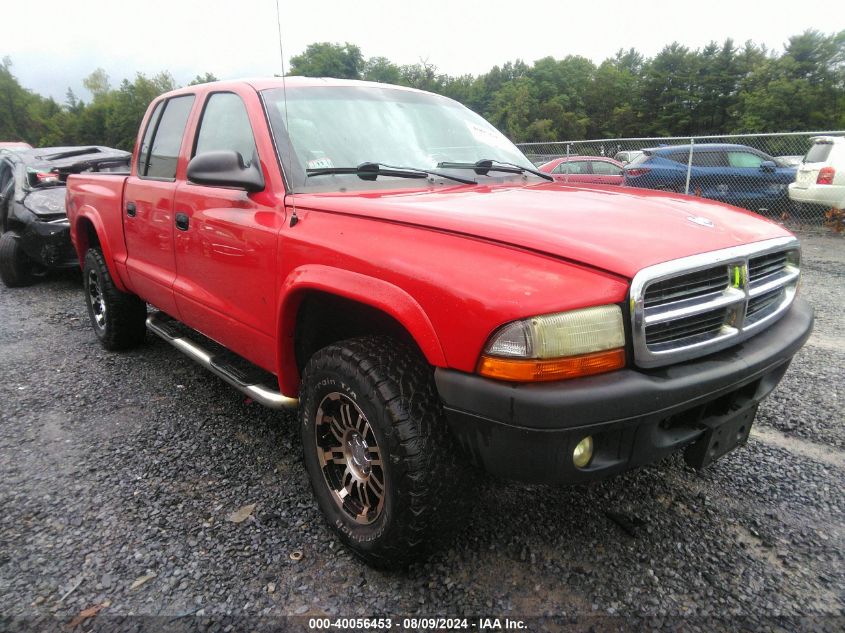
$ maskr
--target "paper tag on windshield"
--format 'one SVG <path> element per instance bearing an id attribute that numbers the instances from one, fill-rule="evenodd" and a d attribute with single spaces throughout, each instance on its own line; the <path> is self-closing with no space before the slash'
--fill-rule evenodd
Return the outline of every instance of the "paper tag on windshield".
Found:
<path id="1" fill-rule="evenodd" d="M 314 169 L 331 168 L 334 166 L 332 160 L 327 157 L 320 158 L 314 159 L 307 161 L 307 169 Z"/>
<path id="2" fill-rule="evenodd" d="M 501 134 L 494 130 L 486 129 L 474 123 L 466 122 L 466 125 L 473 137 L 481 143 L 492 146 L 511 149 L 510 142 Z"/>

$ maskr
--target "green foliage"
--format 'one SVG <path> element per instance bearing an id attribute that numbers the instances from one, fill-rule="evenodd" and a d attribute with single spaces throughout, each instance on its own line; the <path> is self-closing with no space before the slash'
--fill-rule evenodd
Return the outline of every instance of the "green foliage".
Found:
<path id="1" fill-rule="evenodd" d="M 368 60 L 364 66 L 362 75 L 362 79 L 370 81 L 394 84 L 400 83 L 401 73 L 400 68 L 385 57 L 373 57 Z"/>
<path id="2" fill-rule="evenodd" d="M 364 59 L 359 47 L 349 43 L 342 45 L 325 42 L 308 44 L 304 53 L 292 57 L 290 61 L 290 75 L 300 75 L 314 77 L 331 77 L 349 79 L 360 79 L 364 65 Z"/>
<path id="3" fill-rule="evenodd" d="M 207 72 L 203 75 L 196 75 L 194 79 L 189 82 L 190 86 L 219 81 L 219 80 L 213 73 Z"/>
<path id="4" fill-rule="evenodd" d="M 177 84 L 169 73 L 163 72 L 151 77 L 138 73 L 133 81 L 123 80 L 117 89 L 112 88 L 108 75 L 101 69 L 96 70 L 82 81 L 92 95 L 92 101 L 87 104 L 78 99 L 71 89 L 67 91 L 65 103 L 60 105 L 53 100 L 35 95 L 21 87 L 10 71 L 11 63 L 6 59 L 0 69 L 0 140 L 24 140 L 35 146 L 88 145 L 105 145 L 132 151 L 140 123 L 149 104 L 158 95 L 176 88 Z M 214 75 L 196 78 L 206 81 Z"/>
<path id="5" fill-rule="evenodd" d="M 405 85 L 442 94 L 457 100 L 489 119 L 514 141 L 572 140 L 590 138 L 844 129 L 845 125 L 845 30 L 829 35 L 812 30 L 791 37 L 780 55 L 752 42 L 712 42 L 700 50 L 691 50 L 675 41 L 648 60 L 634 49 L 622 50 L 598 65 L 583 57 L 543 58 L 530 65 L 519 59 L 480 75 L 448 76 L 424 59 L 414 64 L 398 65 L 383 57 L 364 58 L 358 45 L 322 42 L 310 44 L 304 52 L 291 58 L 290 75 L 339 77 Z M 92 98 L 85 104 L 69 89 L 62 105 L 23 88 L 12 72 L 12 60 L 5 58 L 0 61 L 0 140 L 24 140 L 36 145 L 102 144 L 131 150 L 147 105 L 158 95 L 177 87 L 171 74 L 164 72 L 151 77 L 138 73 L 133 80 L 124 79 L 116 89 L 104 69 L 97 69 L 82 81 Z M 195 76 L 190 85 L 218 80 L 212 73 Z"/>
<path id="6" fill-rule="evenodd" d="M 783 55 L 760 60 L 749 71 L 739 86 L 736 113 L 736 128 L 745 131 L 765 131 L 773 121 L 778 121 L 783 131 L 837 127 L 841 127 L 845 121 L 843 114 L 845 107 L 845 31 L 829 36 L 810 30 L 800 35 L 791 37 Z"/>
<path id="7" fill-rule="evenodd" d="M 110 81 L 106 72 L 102 68 L 98 68 L 83 80 L 83 85 L 92 95 L 95 100 L 107 96 L 111 89 Z"/>

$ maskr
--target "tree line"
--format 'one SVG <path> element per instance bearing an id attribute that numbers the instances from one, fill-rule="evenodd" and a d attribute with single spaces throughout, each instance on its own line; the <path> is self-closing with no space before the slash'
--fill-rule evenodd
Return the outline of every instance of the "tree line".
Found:
<path id="1" fill-rule="evenodd" d="M 621 50 L 598 65 L 583 56 L 547 57 L 528 64 L 519 59 L 480 75 L 447 75 L 426 61 L 400 66 L 381 56 L 365 58 L 359 46 L 348 43 L 314 43 L 290 60 L 289 75 L 324 76 L 400 84 L 439 93 L 457 100 L 484 116 L 514 141 L 543 141 L 642 136 L 668 136 L 845 129 L 845 30 L 829 35 L 810 29 L 789 39 L 781 52 L 749 41 L 740 45 L 729 39 L 694 50 L 674 42 L 649 59 L 634 49 Z M 150 77 L 140 73 L 114 88 L 105 72 L 98 68 L 82 82 L 92 97 L 84 103 L 69 89 L 64 104 L 22 88 L 12 71 L 12 61 L 6 57 L 0 65 L 0 140 L 24 140 L 39 146 L 57 145 L 102 144 L 131 150 L 143 112 L 154 97 L 177 86 L 167 71 Z M 216 80 L 211 73 L 195 77 L 191 84 Z"/>
<path id="2" fill-rule="evenodd" d="M 161 72 L 151 77 L 138 72 L 133 81 L 124 79 L 117 87 L 113 87 L 105 70 L 98 69 L 82 80 L 91 97 L 87 103 L 79 99 L 71 89 L 67 90 L 65 102 L 61 104 L 51 97 L 44 97 L 22 87 L 12 72 L 12 61 L 6 56 L 0 64 L 0 141 L 26 141 L 34 146 L 103 145 L 132 151 L 139 126 L 148 105 L 156 96 L 179 87 L 170 72 Z M 208 73 L 194 77 L 191 84 L 217 80 L 214 75 Z"/>

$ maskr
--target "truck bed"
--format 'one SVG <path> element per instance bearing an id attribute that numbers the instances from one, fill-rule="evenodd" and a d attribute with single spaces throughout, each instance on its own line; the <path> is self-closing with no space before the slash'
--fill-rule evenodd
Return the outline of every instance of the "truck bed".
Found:
<path id="1" fill-rule="evenodd" d="M 77 218 L 86 218 L 99 237 L 101 247 L 108 263 L 116 265 L 118 269 L 111 271 L 115 280 L 125 286 L 126 278 L 124 264 L 126 260 L 127 252 L 122 222 L 124 187 L 129 174 L 101 172 L 96 173 L 72 174 L 68 176 L 66 206 L 68 218 L 71 226 L 71 240 L 82 263 L 91 238 L 80 229 L 87 223 L 78 223 Z"/>

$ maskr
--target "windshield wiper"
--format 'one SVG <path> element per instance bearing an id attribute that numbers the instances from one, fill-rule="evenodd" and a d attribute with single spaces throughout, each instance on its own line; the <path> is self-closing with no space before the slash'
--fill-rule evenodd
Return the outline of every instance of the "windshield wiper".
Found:
<path id="1" fill-rule="evenodd" d="M 313 176 L 337 174 L 351 174 L 356 175 L 363 180 L 374 181 L 379 176 L 387 176 L 405 178 L 426 178 L 430 176 L 435 176 L 445 178 L 465 184 L 478 184 L 475 180 L 458 177 L 443 173 L 414 167 L 400 167 L 371 162 L 364 162 L 355 167 L 340 167 L 314 168 L 305 170 L 308 176 Z"/>
<path id="2" fill-rule="evenodd" d="M 493 159 L 482 159 L 474 163 L 456 162 L 439 162 L 436 167 L 443 169 L 473 169 L 478 175 L 486 175 L 491 171 L 522 174 L 527 172 L 536 175 L 549 181 L 554 181 L 553 177 L 536 169 L 526 167 L 513 163 L 504 162 Z"/>

